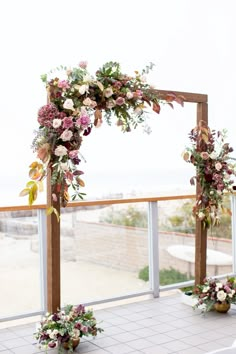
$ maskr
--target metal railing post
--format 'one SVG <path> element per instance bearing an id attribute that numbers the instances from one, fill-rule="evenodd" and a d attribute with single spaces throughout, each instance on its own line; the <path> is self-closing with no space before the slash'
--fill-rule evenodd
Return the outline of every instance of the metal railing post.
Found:
<path id="1" fill-rule="evenodd" d="M 151 290 L 153 291 L 153 296 L 155 297 L 159 297 L 159 256 L 158 223 L 158 204 L 155 200 L 155 202 L 149 202 L 148 205 L 148 227 L 149 249 L 149 278 Z"/>
<path id="2" fill-rule="evenodd" d="M 40 266 L 40 279 L 41 301 L 41 308 L 43 312 L 47 312 L 47 243 L 46 222 L 46 216 L 45 209 L 38 209 L 38 232 L 39 244 Z"/>
<path id="3" fill-rule="evenodd" d="M 235 274 L 236 272 L 236 197 L 235 195 L 231 195 L 231 207 L 232 215 L 231 219 L 232 245 L 232 256 L 233 260 L 232 269 L 233 274 Z"/>

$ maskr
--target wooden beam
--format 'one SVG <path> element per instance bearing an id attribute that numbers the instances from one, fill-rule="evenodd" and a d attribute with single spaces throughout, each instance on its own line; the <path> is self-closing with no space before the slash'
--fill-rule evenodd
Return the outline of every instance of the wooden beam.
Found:
<path id="1" fill-rule="evenodd" d="M 207 103 L 208 99 L 208 95 L 204 94 L 194 93 L 185 92 L 169 90 L 163 90 L 153 89 L 152 92 L 157 94 L 159 97 L 164 99 L 167 94 L 169 93 L 173 93 L 178 96 L 182 96 L 184 97 L 183 101 L 185 102 L 200 103 Z"/>
<path id="2" fill-rule="evenodd" d="M 203 224 L 200 220 L 196 220 L 196 227 L 195 250 L 195 285 L 204 283 L 203 282 L 203 280 L 206 276 L 207 256 L 207 228 L 203 229 Z M 205 123 L 206 127 L 208 124 L 208 108 L 207 103 L 198 103 L 197 106 L 197 126 L 201 123 Z M 201 188 L 199 184 L 197 184 L 196 190 L 196 194 L 197 196 L 201 192 Z"/>
<path id="3" fill-rule="evenodd" d="M 60 221 L 57 220 L 55 213 L 51 213 L 53 214 L 47 216 L 47 312 L 56 312 L 59 307 L 60 309 L 60 297 L 61 293 L 60 286 Z M 57 211 L 60 216 L 60 200 L 58 195 L 57 202 L 52 201 L 51 175 L 51 170 L 52 169 L 48 168 L 47 175 L 47 208 L 53 206 Z"/>

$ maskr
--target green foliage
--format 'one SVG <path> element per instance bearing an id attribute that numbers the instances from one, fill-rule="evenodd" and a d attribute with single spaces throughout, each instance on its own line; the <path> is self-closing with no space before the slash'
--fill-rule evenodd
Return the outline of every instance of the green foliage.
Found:
<path id="1" fill-rule="evenodd" d="M 176 208 L 172 215 L 168 219 L 169 224 L 161 224 L 161 230 L 172 231 L 187 233 L 195 233 L 195 219 L 192 213 L 192 209 L 195 201 L 190 200 L 185 202 L 180 206 Z M 209 231 L 209 235 L 212 237 L 226 238 L 231 239 L 231 217 L 230 213 L 222 211 L 218 227 L 213 228 L 212 226 Z M 225 208 L 224 211 L 230 210 L 230 200 L 229 196 L 224 196 L 224 204 Z"/>
<path id="2" fill-rule="evenodd" d="M 184 217 L 176 215 L 169 217 L 169 219 L 168 219 L 173 227 L 174 227 L 178 226 L 177 227 L 182 225 L 184 220 Z"/>
<path id="3" fill-rule="evenodd" d="M 159 273 L 160 281 L 160 285 L 167 285 L 182 282 L 187 281 L 192 279 L 194 278 L 189 278 L 186 273 L 182 273 L 175 269 L 171 267 L 169 268 L 171 269 L 161 269 Z M 148 281 L 149 279 L 149 268 L 150 267 L 146 266 L 144 268 L 140 270 L 139 275 L 139 279 L 141 279 L 145 281 Z"/>
<path id="4" fill-rule="evenodd" d="M 149 266 L 146 266 L 139 271 L 139 276 L 138 274 L 139 279 L 146 281 L 150 280 L 149 279 Z"/>
<path id="5" fill-rule="evenodd" d="M 146 228 L 147 226 L 147 212 L 136 207 L 131 205 L 129 205 L 126 209 L 118 210 L 113 207 L 110 208 L 106 213 L 107 214 L 101 215 L 101 216 L 99 220 L 100 222 L 104 222 L 112 224 L 127 226 L 135 227 L 139 227 Z"/>

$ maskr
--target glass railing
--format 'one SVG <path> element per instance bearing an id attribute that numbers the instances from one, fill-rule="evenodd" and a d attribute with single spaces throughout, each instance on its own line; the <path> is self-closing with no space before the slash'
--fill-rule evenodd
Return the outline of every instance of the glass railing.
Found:
<path id="1" fill-rule="evenodd" d="M 182 287 L 194 278 L 195 240 L 195 224 L 191 214 L 194 196 L 182 196 L 111 200 L 75 203 L 71 203 L 61 212 L 61 306 L 70 303 L 83 303 L 90 304 L 148 294 L 158 296 L 160 291 Z M 1 286 L 0 319 L 21 317 L 43 313 L 46 309 L 47 290 L 46 285 L 46 224 L 45 205 L 32 207 L 12 207 L 0 208 L 0 274 Z M 232 197 L 232 216 L 223 216 L 221 228 L 208 231 L 207 276 L 225 276 L 235 272 L 235 244 L 233 235 L 235 215 L 235 197 Z"/>

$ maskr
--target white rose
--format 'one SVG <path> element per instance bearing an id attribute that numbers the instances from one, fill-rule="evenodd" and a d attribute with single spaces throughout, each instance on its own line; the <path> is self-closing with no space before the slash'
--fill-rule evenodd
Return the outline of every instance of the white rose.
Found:
<path id="1" fill-rule="evenodd" d="M 217 159 L 218 156 L 216 152 L 214 150 L 210 155 L 209 153 L 209 157 L 213 160 Z"/>
<path id="2" fill-rule="evenodd" d="M 225 180 L 229 180 L 230 179 L 230 175 L 226 173 L 225 174 L 224 176 Z"/>
<path id="3" fill-rule="evenodd" d="M 74 104 L 72 99 L 66 99 L 63 105 L 63 108 L 72 110 L 73 112 L 74 110 Z"/>
<path id="4" fill-rule="evenodd" d="M 53 122 L 53 128 L 56 129 L 61 126 L 62 120 L 60 119 L 54 119 Z"/>
<path id="5" fill-rule="evenodd" d="M 79 92 L 82 96 L 86 91 L 88 93 L 89 86 L 86 84 L 82 85 L 79 87 Z"/>
<path id="6" fill-rule="evenodd" d="M 207 293 L 209 289 L 209 286 L 205 286 L 202 291 L 203 293 Z"/>
<path id="7" fill-rule="evenodd" d="M 83 104 L 86 106 L 90 106 L 92 102 L 92 100 L 88 97 L 83 100 Z"/>
<path id="8" fill-rule="evenodd" d="M 107 98 L 111 97 L 113 95 L 113 91 L 111 87 L 109 87 L 105 89 L 104 92 L 104 96 Z"/>
<path id="9" fill-rule="evenodd" d="M 222 290 L 220 290 L 217 294 L 217 299 L 222 302 L 226 299 L 227 294 Z"/>
<path id="10" fill-rule="evenodd" d="M 217 282 L 216 285 L 217 288 L 222 288 L 223 284 L 221 282 Z"/>
<path id="11" fill-rule="evenodd" d="M 132 99 L 133 97 L 133 93 L 129 91 L 126 93 L 127 100 L 128 99 Z"/>
<path id="12" fill-rule="evenodd" d="M 235 290 L 233 290 L 235 289 L 231 290 L 231 292 L 234 296 L 235 293 Z"/>
<path id="13" fill-rule="evenodd" d="M 66 130 L 61 134 L 60 139 L 62 139 L 64 141 L 69 141 L 73 135 L 72 131 L 70 130 Z"/>
<path id="14" fill-rule="evenodd" d="M 66 147 L 62 146 L 64 145 L 59 145 L 55 150 L 54 154 L 57 156 L 62 156 L 67 155 L 67 151 Z"/>

